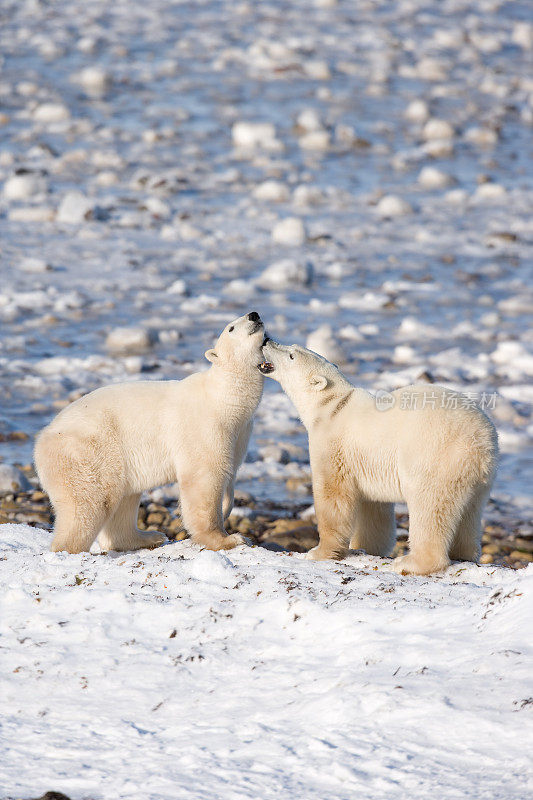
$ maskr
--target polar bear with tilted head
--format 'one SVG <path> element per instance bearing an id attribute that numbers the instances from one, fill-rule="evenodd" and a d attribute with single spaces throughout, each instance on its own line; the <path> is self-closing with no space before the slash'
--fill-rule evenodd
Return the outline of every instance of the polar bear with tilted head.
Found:
<path id="1" fill-rule="evenodd" d="M 77 400 L 63 410 L 39 435 L 35 447 L 35 462 L 41 484 L 50 496 L 56 515 L 52 551 L 87 552 L 96 538 L 104 550 L 134 550 L 161 544 L 166 538 L 158 532 L 142 532 L 137 529 L 137 512 L 142 492 L 162 484 L 178 481 L 183 522 L 194 541 L 212 550 L 229 549 L 245 542 L 239 534 L 226 535 L 223 522 L 232 509 L 235 474 L 245 455 L 252 428 L 253 416 L 262 395 L 263 378 L 258 369 L 264 337 L 264 325 L 255 311 L 228 323 L 213 348 L 204 354 L 212 366 L 206 371 L 193 374 L 180 381 L 144 381 L 105 386 Z"/>
<path id="2" fill-rule="evenodd" d="M 495 475 L 498 449 L 496 431 L 487 417 L 464 396 L 441 387 L 426 384 L 406 387 L 380 398 L 350 384 L 337 367 L 315 353 L 300 346 L 284 346 L 269 340 L 263 348 L 264 360 L 259 369 L 279 382 L 296 407 L 308 431 L 314 498 L 320 538 L 319 544 L 307 556 L 314 559 L 342 558 L 349 548 L 362 548 L 369 554 L 387 556 L 395 543 L 394 502 L 406 502 L 409 510 L 409 553 L 395 560 L 395 567 L 402 573 L 427 574 L 445 569 L 452 559 L 475 561 L 479 558 L 481 535 L 481 515 Z"/>

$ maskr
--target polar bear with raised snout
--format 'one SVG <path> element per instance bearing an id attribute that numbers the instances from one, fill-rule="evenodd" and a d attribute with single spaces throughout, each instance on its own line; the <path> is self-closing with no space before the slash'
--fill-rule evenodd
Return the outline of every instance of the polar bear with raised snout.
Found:
<path id="1" fill-rule="evenodd" d="M 479 558 L 481 535 L 481 515 L 495 475 L 497 460 L 497 434 L 490 420 L 462 395 L 434 385 L 416 385 L 397 390 L 380 402 L 365 390 L 353 387 L 334 364 L 300 346 L 283 346 L 270 340 L 263 347 L 264 361 L 260 366 L 261 371 L 278 381 L 295 405 L 308 432 L 314 497 L 320 540 L 307 556 L 314 559 L 342 558 L 350 548 L 381 556 L 389 555 L 395 541 L 394 502 L 407 502 L 409 513 L 409 554 L 395 560 L 394 567 L 402 573 L 427 574 L 445 569 L 452 559 L 475 561 Z"/>
<path id="2" fill-rule="evenodd" d="M 142 492 L 166 483 L 178 481 L 183 522 L 194 541 L 212 550 L 230 549 L 245 542 L 239 534 L 227 535 L 222 524 L 232 509 L 235 474 L 245 455 L 252 428 L 253 416 L 261 398 L 264 380 L 257 367 L 262 359 L 261 346 L 264 339 L 264 325 L 255 311 L 228 323 L 215 344 L 205 355 L 212 365 L 207 371 L 193 374 L 180 381 L 148 381 L 104 386 L 77 400 L 66 408 L 40 433 L 35 446 L 35 461 L 41 484 L 48 493 L 56 513 L 52 551 L 87 552 L 96 538 L 104 550 L 134 550 L 161 544 L 166 538 L 158 532 L 142 532 L 137 529 L 137 511 Z"/>

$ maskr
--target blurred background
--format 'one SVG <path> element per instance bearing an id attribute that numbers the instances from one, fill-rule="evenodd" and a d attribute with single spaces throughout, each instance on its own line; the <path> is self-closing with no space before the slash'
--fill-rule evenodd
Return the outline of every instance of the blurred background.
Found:
<path id="1" fill-rule="evenodd" d="M 533 356 L 531 334 L 533 225 L 533 29 L 530 0 L 428 0 L 247 2 L 134 0 L 107 2 L 4 0 L 0 8 L 0 471 L 3 492 L 29 479 L 33 436 L 66 403 L 101 384 L 125 380 L 178 378 L 206 366 L 202 354 L 229 320 L 253 308 L 264 318 L 271 336 L 309 346 L 339 364 L 351 380 L 371 390 L 389 390 L 420 379 L 468 392 L 477 400 L 490 393 L 504 456 L 488 516 L 523 533 L 531 532 L 530 463 Z M 240 477 L 240 491 L 290 504 L 312 502 L 305 433 L 289 400 L 268 380 L 250 451 Z"/>

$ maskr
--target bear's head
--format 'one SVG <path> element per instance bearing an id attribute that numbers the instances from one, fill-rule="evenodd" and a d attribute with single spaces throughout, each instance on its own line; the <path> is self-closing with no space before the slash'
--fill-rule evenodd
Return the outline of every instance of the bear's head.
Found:
<path id="1" fill-rule="evenodd" d="M 335 392 L 340 388 L 350 384 L 335 365 L 316 353 L 303 347 L 296 345 L 285 346 L 268 339 L 262 349 L 264 360 L 259 366 L 261 372 L 279 382 L 297 408 L 302 418 L 306 415 L 306 411 L 320 405 L 328 390 Z"/>
<path id="2" fill-rule="evenodd" d="M 265 339 L 264 325 L 258 313 L 253 311 L 234 320 L 227 325 L 219 336 L 214 348 L 205 352 L 205 358 L 214 365 L 239 374 L 244 370 L 256 370 L 263 358 L 261 347 Z"/>

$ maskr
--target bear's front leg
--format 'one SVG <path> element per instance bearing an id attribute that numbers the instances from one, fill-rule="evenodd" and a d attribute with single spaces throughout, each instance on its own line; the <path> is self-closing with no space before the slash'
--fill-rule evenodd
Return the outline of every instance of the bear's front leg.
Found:
<path id="1" fill-rule="evenodd" d="M 188 474 L 179 479 L 180 493 L 180 502 L 183 522 L 193 541 L 211 550 L 227 550 L 246 543 L 246 539 L 239 534 L 228 535 L 224 529 L 223 502 L 226 481 L 223 476 L 219 477 L 215 469 L 197 474 Z"/>
<path id="2" fill-rule="evenodd" d="M 312 467 L 313 477 L 313 493 L 319 533 L 319 544 L 306 553 L 306 558 L 313 560 L 342 559 L 346 556 L 352 525 L 354 500 L 347 491 L 343 480 L 335 479 L 335 475 L 328 466 L 325 470 L 323 461 L 318 469 Z"/>

